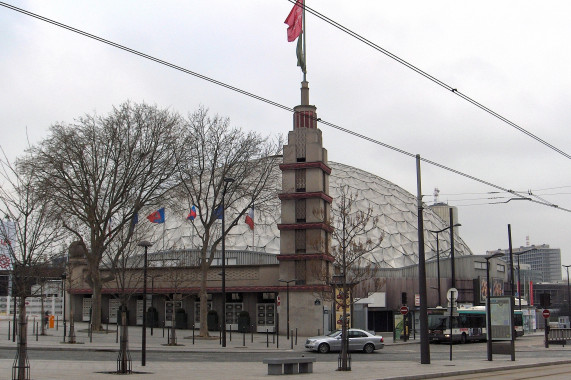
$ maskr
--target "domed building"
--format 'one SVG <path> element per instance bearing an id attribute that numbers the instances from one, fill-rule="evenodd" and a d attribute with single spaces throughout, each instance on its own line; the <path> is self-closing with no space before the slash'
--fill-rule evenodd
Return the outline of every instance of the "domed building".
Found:
<path id="1" fill-rule="evenodd" d="M 376 240 L 382 232 L 382 245 L 369 254 L 369 259 L 383 268 L 402 268 L 418 263 L 418 242 L 417 217 L 418 213 L 416 197 L 397 185 L 376 175 L 351 166 L 329 161 L 327 165 L 331 168 L 330 183 L 330 194 L 333 198 L 332 211 L 335 215 L 337 205 L 335 201 L 339 197 L 342 186 L 348 186 L 349 192 L 359 194 L 357 205 L 360 212 L 372 207 L 372 215 L 378 217 L 378 229 L 374 229 L 375 235 L 369 238 Z M 279 202 L 276 197 L 276 205 L 265 208 L 274 211 L 270 214 L 255 215 L 255 228 L 253 232 L 245 222 L 237 225 L 226 235 L 226 250 L 251 251 L 280 254 L 280 232 L 277 227 L 281 220 Z M 167 210 L 165 242 L 165 249 L 195 249 L 199 243 L 197 237 L 193 238 L 189 222 L 185 218 L 189 211 L 182 209 L 177 211 Z M 443 220 L 428 207 L 423 210 L 425 234 L 425 249 L 427 261 L 436 256 L 436 234 L 429 231 L 440 231 L 449 225 L 449 220 Z M 470 249 L 456 232 L 454 243 L 456 256 L 473 255 Z M 439 246 L 441 258 L 448 256 L 450 251 L 449 233 L 439 235 Z M 159 246 L 163 243 L 160 235 L 155 240 Z"/>

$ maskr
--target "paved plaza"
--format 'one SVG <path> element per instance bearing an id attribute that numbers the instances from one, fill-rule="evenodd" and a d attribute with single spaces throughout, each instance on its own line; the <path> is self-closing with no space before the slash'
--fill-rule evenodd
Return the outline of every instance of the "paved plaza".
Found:
<path id="1" fill-rule="evenodd" d="M 304 338 L 298 337 L 298 344 L 291 349 L 291 342 L 280 336 L 278 349 L 270 336 L 268 345 L 264 334 L 256 334 L 252 335 L 232 334 L 232 341 L 228 340 L 226 348 L 221 348 L 219 339 L 199 340 L 192 341 L 192 332 L 188 330 L 177 330 L 177 346 L 165 346 L 168 333 L 161 328 L 155 328 L 151 337 L 149 328 L 147 335 L 147 352 L 182 352 L 221 355 L 234 352 L 267 353 L 268 358 L 275 352 L 289 353 L 293 356 L 315 356 L 318 360 L 314 365 L 313 374 L 289 375 L 285 378 L 324 379 L 418 379 L 439 377 L 445 374 L 456 375 L 510 368 L 534 367 L 558 363 L 571 363 L 571 354 L 569 360 L 558 358 L 545 358 L 523 359 L 512 362 L 509 356 L 494 356 L 494 361 L 478 360 L 464 360 L 458 358 L 451 362 L 446 360 L 432 360 L 428 366 L 413 361 L 399 362 L 384 360 L 383 353 L 397 345 L 409 344 L 418 347 L 418 341 L 400 342 L 392 342 L 392 336 L 385 339 L 386 346 L 384 352 L 378 355 L 379 361 L 355 361 L 350 372 L 335 371 L 338 363 L 319 361 L 319 354 L 305 351 L 303 347 Z M 45 336 L 38 336 L 38 341 L 31 328 L 29 329 L 28 344 L 31 353 L 39 349 L 61 352 L 62 359 L 70 349 L 84 352 L 85 360 L 30 360 L 31 378 L 36 380 L 45 379 L 80 379 L 85 380 L 114 378 L 119 375 L 110 373 L 116 370 L 116 361 L 90 361 L 90 352 L 103 351 L 116 351 L 118 347 L 115 326 L 110 326 L 108 333 L 94 333 L 91 342 L 87 332 L 87 324 L 76 322 L 77 344 L 62 344 L 63 332 L 60 320 L 59 330 L 50 329 Z M 129 346 L 132 358 L 132 368 L 135 373 L 127 377 L 131 379 L 265 379 L 276 378 L 267 374 L 267 366 L 260 362 L 194 361 L 168 362 L 147 361 L 146 366 L 141 366 L 141 328 L 129 326 Z M 8 321 L 3 318 L 0 322 L 0 349 L 12 359 L 0 359 L 0 378 L 9 379 L 17 344 L 8 339 Z M 534 336 L 525 337 L 541 348 L 542 337 L 539 333 Z M 557 347 L 562 349 L 571 351 L 569 347 Z"/>

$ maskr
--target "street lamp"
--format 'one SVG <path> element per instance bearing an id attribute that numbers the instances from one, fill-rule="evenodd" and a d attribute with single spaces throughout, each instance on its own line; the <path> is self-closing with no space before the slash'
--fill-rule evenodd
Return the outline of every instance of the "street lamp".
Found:
<path id="1" fill-rule="evenodd" d="M 438 306 L 442 306 L 441 297 L 440 271 L 439 256 L 439 233 L 441 233 L 451 228 L 451 225 L 440 230 L 430 230 L 428 231 L 436 234 L 437 254 L 437 276 L 438 284 L 437 282 L 438 300 Z M 452 226 L 453 227 L 458 227 L 462 225 L 459 223 L 457 223 Z"/>
<path id="2" fill-rule="evenodd" d="M 488 361 L 492 361 L 492 332 L 491 321 L 490 298 L 491 294 L 490 289 L 489 261 L 493 258 L 503 256 L 503 253 L 499 252 L 488 256 L 484 256 L 486 263 L 486 305 L 487 327 L 487 357 Z"/>
<path id="3" fill-rule="evenodd" d="M 286 283 L 286 310 L 287 330 L 287 338 L 289 341 L 290 337 L 290 324 L 289 303 L 289 283 L 292 282 L 296 281 L 295 279 L 289 280 L 284 280 L 280 279 L 277 281 Z"/>
<path id="4" fill-rule="evenodd" d="M 570 289 L 569 272 L 569 268 L 571 265 L 561 265 L 566 268 L 567 274 L 568 295 L 568 302 L 567 300 L 568 308 L 568 315 L 571 320 L 571 302 Z"/>
<path id="5" fill-rule="evenodd" d="M 222 296 L 223 300 L 222 325 L 222 347 L 226 347 L 226 283 L 225 268 L 226 266 L 225 251 L 225 199 L 228 185 L 236 180 L 229 177 L 224 177 L 224 186 L 223 190 L 221 207 L 222 209 Z"/>
<path id="6" fill-rule="evenodd" d="M 62 283 L 62 287 L 63 307 L 63 341 L 65 344 L 66 336 L 66 298 L 65 287 L 66 273 L 61 274 Z"/>
<path id="7" fill-rule="evenodd" d="M 148 248 L 153 244 L 148 241 L 144 240 L 140 242 L 139 241 L 138 246 L 144 247 L 144 253 L 143 276 L 143 315 L 142 338 L 142 344 L 141 363 L 142 367 L 146 365 L 146 316 L 147 312 L 146 308 L 147 294 L 147 254 Z"/>

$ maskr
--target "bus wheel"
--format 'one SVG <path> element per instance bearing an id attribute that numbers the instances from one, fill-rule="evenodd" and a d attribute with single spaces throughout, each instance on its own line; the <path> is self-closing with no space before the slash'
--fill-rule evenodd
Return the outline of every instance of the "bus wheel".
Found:
<path id="1" fill-rule="evenodd" d="M 465 333 L 462 333 L 460 341 L 463 345 L 464 344 L 467 342 L 467 337 Z"/>

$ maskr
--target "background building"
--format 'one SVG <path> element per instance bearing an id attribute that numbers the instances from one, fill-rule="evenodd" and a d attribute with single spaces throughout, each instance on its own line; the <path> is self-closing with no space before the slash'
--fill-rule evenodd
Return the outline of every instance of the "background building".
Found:
<path id="1" fill-rule="evenodd" d="M 514 248 L 512 250 L 514 254 L 514 268 L 517 268 L 517 253 L 523 252 L 519 256 L 520 264 L 529 264 L 531 267 L 531 271 L 533 278 L 529 279 L 535 283 L 544 282 L 554 283 L 562 280 L 561 252 L 559 248 L 551 248 L 546 244 L 541 245 L 533 245 L 524 247 Z M 502 260 L 509 262 L 509 249 L 499 249 L 486 252 L 489 254 L 500 252 L 504 254 Z"/>

